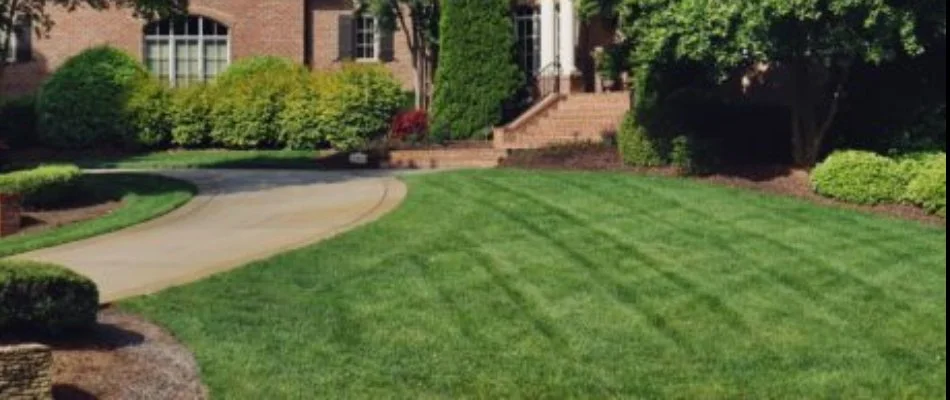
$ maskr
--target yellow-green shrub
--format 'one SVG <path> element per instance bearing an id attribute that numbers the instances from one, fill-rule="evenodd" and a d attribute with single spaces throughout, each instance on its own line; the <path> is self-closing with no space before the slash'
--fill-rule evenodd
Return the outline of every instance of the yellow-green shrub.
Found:
<path id="1" fill-rule="evenodd" d="M 302 66 L 270 57 L 251 59 L 235 64 L 216 81 L 214 91 L 214 102 L 211 113 L 212 130 L 210 135 L 213 142 L 224 147 L 240 149 L 278 147 L 279 129 L 277 120 L 285 105 L 285 95 L 297 87 L 306 84 L 306 73 Z"/>
<path id="2" fill-rule="evenodd" d="M 125 141 L 125 147 L 141 147 L 154 148 L 168 145 L 171 139 L 172 121 L 170 112 L 171 106 L 170 92 L 165 86 L 154 79 L 147 79 L 142 82 L 132 94 L 126 106 L 131 127 L 129 134 Z"/>
<path id="3" fill-rule="evenodd" d="M 5 174 L 0 174 L 0 194 L 16 194 L 27 195 L 42 190 L 51 186 L 61 185 L 65 185 L 77 179 L 81 176 L 81 171 L 78 167 L 70 165 L 53 165 L 49 166 L 44 166 L 30 170 L 18 171 Z"/>
<path id="4" fill-rule="evenodd" d="M 906 193 L 904 197 L 907 201 L 925 208 L 930 212 L 935 213 L 942 216 L 946 216 L 947 206 L 947 158 L 945 153 L 943 153 L 932 157 L 924 163 L 909 184 Z"/>
<path id="5" fill-rule="evenodd" d="M 902 198 L 908 182 L 908 170 L 895 160 L 874 153 L 862 151 L 841 151 L 833 154 L 815 168 L 812 173 L 811 178 L 814 189 L 820 194 L 837 199 L 860 204 L 874 204 L 899 202 Z"/>
<path id="6" fill-rule="evenodd" d="M 175 90 L 170 100 L 170 117 L 173 127 L 171 131 L 171 140 L 174 145 L 189 148 L 201 147 L 209 144 L 212 125 L 210 116 L 212 108 L 212 90 L 210 86 L 202 84 L 197 84 Z"/>
<path id="7" fill-rule="evenodd" d="M 317 73 L 309 77 L 307 84 L 298 86 L 289 91 L 284 108 L 279 113 L 277 125 L 280 129 L 279 141 L 283 146 L 299 149 L 309 149 L 325 141 L 335 148 L 346 151 L 360 148 L 370 139 L 385 134 L 392 118 L 404 103 L 404 97 L 400 86 L 389 72 L 378 66 L 346 65 L 341 71 Z"/>
<path id="8" fill-rule="evenodd" d="M 638 167 L 654 167 L 666 165 L 666 161 L 663 156 L 663 152 L 658 139 L 649 137 L 643 128 L 637 126 L 633 112 L 626 114 L 617 137 L 619 149 L 625 164 Z"/>

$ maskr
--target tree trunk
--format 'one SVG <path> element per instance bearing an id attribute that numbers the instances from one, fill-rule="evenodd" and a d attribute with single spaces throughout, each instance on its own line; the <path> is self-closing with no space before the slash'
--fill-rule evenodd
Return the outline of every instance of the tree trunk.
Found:
<path id="1" fill-rule="evenodd" d="M 840 102 L 850 71 L 850 63 L 843 71 L 829 98 L 826 89 L 829 80 L 825 71 L 818 71 L 821 67 L 809 60 L 800 60 L 791 64 L 791 84 L 790 100 L 792 156 L 793 162 L 797 167 L 810 168 L 817 163 L 829 132 L 837 116 Z M 819 117 L 818 108 L 828 107 L 823 117 Z"/>

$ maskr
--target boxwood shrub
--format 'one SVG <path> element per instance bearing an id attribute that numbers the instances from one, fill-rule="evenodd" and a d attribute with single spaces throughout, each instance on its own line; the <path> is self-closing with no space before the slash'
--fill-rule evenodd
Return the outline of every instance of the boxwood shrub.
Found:
<path id="1" fill-rule="evenodd" d="M 149 78 L 148 72 L 136 59 L 122 51 L 111 47 L 96 47 L 87 50 L 68 60 L 42 85 L 37 97 L 37 106 L 40 137 L 44 145 L 60 148 L 87 148 L 106 145 L 123 145 L 128 143 L 128 138 L 135 135 L 134 126 L 129 115 L 129 103 L 135 93 Z"/>
<path id="2" fill-rule="evenodd" d="M 95 326 L 99 303 L 97 286 L 89 279 L 67 269 L 58 266 L 22 261 L 0 260 L 0 333 L 29 338 L 66 335 Z"/>
<path id="3" fill-rule="evenodd" d="M 929 211 L 945 217 L 947 208 L 947 158 L 945 152 L 931 157 L 925 161 L 908 185 L 904 199 L 916 205 L 923 207 Z"/>
<path id="4" fill-rule="evenodd" d="M 841 151 L 833 154 L 815 168 L 812 173 L 811 178 L 813 186 L 817 193 L 844 201 L 868 205 L 897 202 L 902 199 L 908 181 L 907 172 L 898 162 L 890 158 L 870 152 L 860 151 Z"/>
<path id="5" fill-rule="evenodd" d="M 31 170 L 17 171 L 5 174 L 0 174 L 0 193 L 5 194 L 14 194 L 29 195 L 54 186 L 68 185 L 81 177 L 81 171 L 78 167 L 70 165 L 54 165 L 52 166 L 43 166 Z"/>

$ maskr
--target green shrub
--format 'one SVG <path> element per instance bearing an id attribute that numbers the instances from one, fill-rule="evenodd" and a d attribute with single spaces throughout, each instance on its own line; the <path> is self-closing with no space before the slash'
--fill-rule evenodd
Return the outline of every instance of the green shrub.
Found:
<path id="1" fill-rule="evenodd" d="M 625 164 L 637 167 L 654 167 L 666 165 L 666 161 L 663 156 L 663 148 L 658 144 L 658 140 L 648 137 L 642 128 L 636 125 L 634 116 L 631 111 L 625 117 L 617 137 L 620 152 Z"/>
<path id="2" fill-rule="evenodd" d="M 907 187 L 906 193 L 904 197 L 907 201 L 925 208 L 930 212 L 936 213 L 942 216 L 946 216 L 947 202 L 947 162 L 946 153 L 942 154 L 931 156 L 919 170 Z"/>
<path id="3" fill-rule="evenodd" d="M 258 56 L 243 59 L 232 64 L 215 79 L 214 83 L 226 86 L 231 85 L 265 74 L 270 74 L 276 71 L 295 72 L 299 69 L 298 65 L 291 60 L 284 58 L 273 56 Z"/>
<path id="4" fill-rule="evenodd" d="M 35 105 L 36 99 L 34 95 L 30 95 L 11 99 L 0 99 L 0 140 L 15 148 L 34 145 L 36 140 L 36 109 Z"/>
<path id="5" fill-rule="evenodd" d="M 37 263 L 5 260 L 0 260 L 0 333 L 25 336 L 29 338 L 64 335 L 87 329 L 95 325 L 99 305 L 98 291 L 95 284 L 89 279 L 62 267 Z"/>
<path id="6" fill-rule="evenodd" d="M 285 106 L 278 116 L 279 140 L 284 146 L 295 149 L 312 149 L 322 142 L 327 142 L 336 149 L 347 151 L 361 148 L 371 139 L 384 135 L 389 128 L 391 119 L 404 103 L 404 95 L 399 84 L 388 71 L 378 66 L 356 65 L 345 65 L 341 71 L 318 73 L 310 77 L 306 85 L 298 85 L 287 94 Z"/>
<path id="7" fill-rule="evenodd" d="M 251 59 L 237 63 L 227 70 L 215 83 L 214 98 L 211 115 L 212 125 L 211 138 L 214 143 L 227 148 L 243 149 L 273 147 L 279 146 L 279 129 L 277 120 L 285 105 L 286 94 L 294 90 L 297 86 L 306 84 L 306 73 L 302 67 L 287 61 L 266 57 Z"/>
<path id="8" fill-rule="evenodd" d="M 148 80 L 148 73 L 136 59 L 120 50 L 108 47 L 97 47 L 85 51 L 70 59 L 47 80 L 40 90 L 37 99 L 40 138 L 45 145 L 61 148 L 87 148 L 95 146 L 127 144 L 127 138 L 133 136 L 134 127 L 129 118 L 129 101 L 140 87 Z"/>
<path id="9" fill-rule="evenodd" d="M 75 166 L 69 165 L 55 165 L 51 166 L 43 166 L 32 170 L 18 171 L 0 175 L 0 193 L 7 194 L 19 194 L 27 196 L 31 194 L 49 187 L 59 185 L 66 185 L 78 179 L 81 175 L 81 170 Z"/>
<path id="10" fill-rule="evenodd" d="M 670 160 L 671 164 L 686 173 L 690 173 L 694 172 L 696 168 L 695 161 L 695 143 L 690 137 L 685 135 L 674 138 L 671 143 Z"/>
<path id="11" fill-rule="evenodd" d="M 480 132 L 501 122 L 505 104 L 513 98 L 523 81 L 523 75 L 516 63 L 514 56 L 515 33 L 510 16 L 510 2 L 506 0 L 457 0 L 444 2 L 440 23 L 440 40 L 442 50 L 437 71 L 434 100 L 432 105 L 433 133 L 443 139 L 468 139 Z"/>
<path id="12" fill-rule="evenodd" d="M 324 142 L 332 130 L 341 129 L 339 125 L 334 123 L 333 117 L 327 108 L 329 96 L 334 93 L 331 87 L 324 83 L 324 79 L 315 76 L 308 79 L 307 83 L 296 87 L 287 94 L 284 107 L 277 118 L 277 124 L 279 128 L 279 142 L 291 149 L 315 149 L 320 143 Z"/>
<path id="13" fill-rule="evenodd" d="M 172 125 L 171 136 L 171 141 L 174 145 L 189 148 L 196 148 L 205 146 L 209 144 L 212 127 L 210 115 L 212 108 L 212 95 L 210 86 L 196 84 L 175 90 L 172 94 L 170 101 L 169 117 Z"/>
<path id="14" fill-rule="evenodd" d="M 126 140 L 125 146 L 132 148 L 140 147 L 155 148 L 167 146 L 171 142 L 172 122 L 170 110 L 171 106 L 170 92 L 165 86 L 152 78 L 143 82 L 129 100 L 128 111 L 132 130 Z"/>
<path id="15" fill-rule="evenodd" d="M 344 88 L 338 92 L 339 98 L 330 99 L 331 107 L 340 107 L 339 113 L 341 129 L 330 132 L 326 139 L 333 147 L 343 150 L 352 150 L 364 145 L 369 140 L 383 135 L 388 131 L 392 118 L 399 110 L 403 103 L 403 93 L 400 85 L 388 71 L 378 66 L 349 65 L 343 68 L 339 78 Z"/>
<path id="16" fill-rule="evenodd" d="M 842 151 L 833 154 L 815 168 L 811 176 L 813 187 L 820 194 L 837 199 L 860 204 L 875 204 L 901 201 L 903 197 L 908 182 L 907 175 L 907 168 L 894 160 L 874 153 L 859 151 Z"/>

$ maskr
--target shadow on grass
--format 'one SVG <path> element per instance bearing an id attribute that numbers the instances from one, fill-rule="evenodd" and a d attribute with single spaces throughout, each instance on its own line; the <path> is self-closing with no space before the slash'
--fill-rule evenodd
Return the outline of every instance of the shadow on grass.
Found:
<path id="1" fill-rule="evenodd" d="M 283 169 L 332 170 L 377 169 L 388 157 L 385 152 L 377 151 L 370 152 L 369 163 L 361 165 L 351 163 L 347 152 L 270 150 L 233 151 L 227 150 L 179 150 L 145 153 L 133 153 L 105 150 L 83 151 L 58 151 L 43 149 L 33 149 L 14 152 L 10 156 L 11 161 L 7 168 L 12 170 L 32 168 L 43 164 L 62 163 L 70 163 L 86 169 L 117 169 L 121 168 L 138 169 Z"/>

